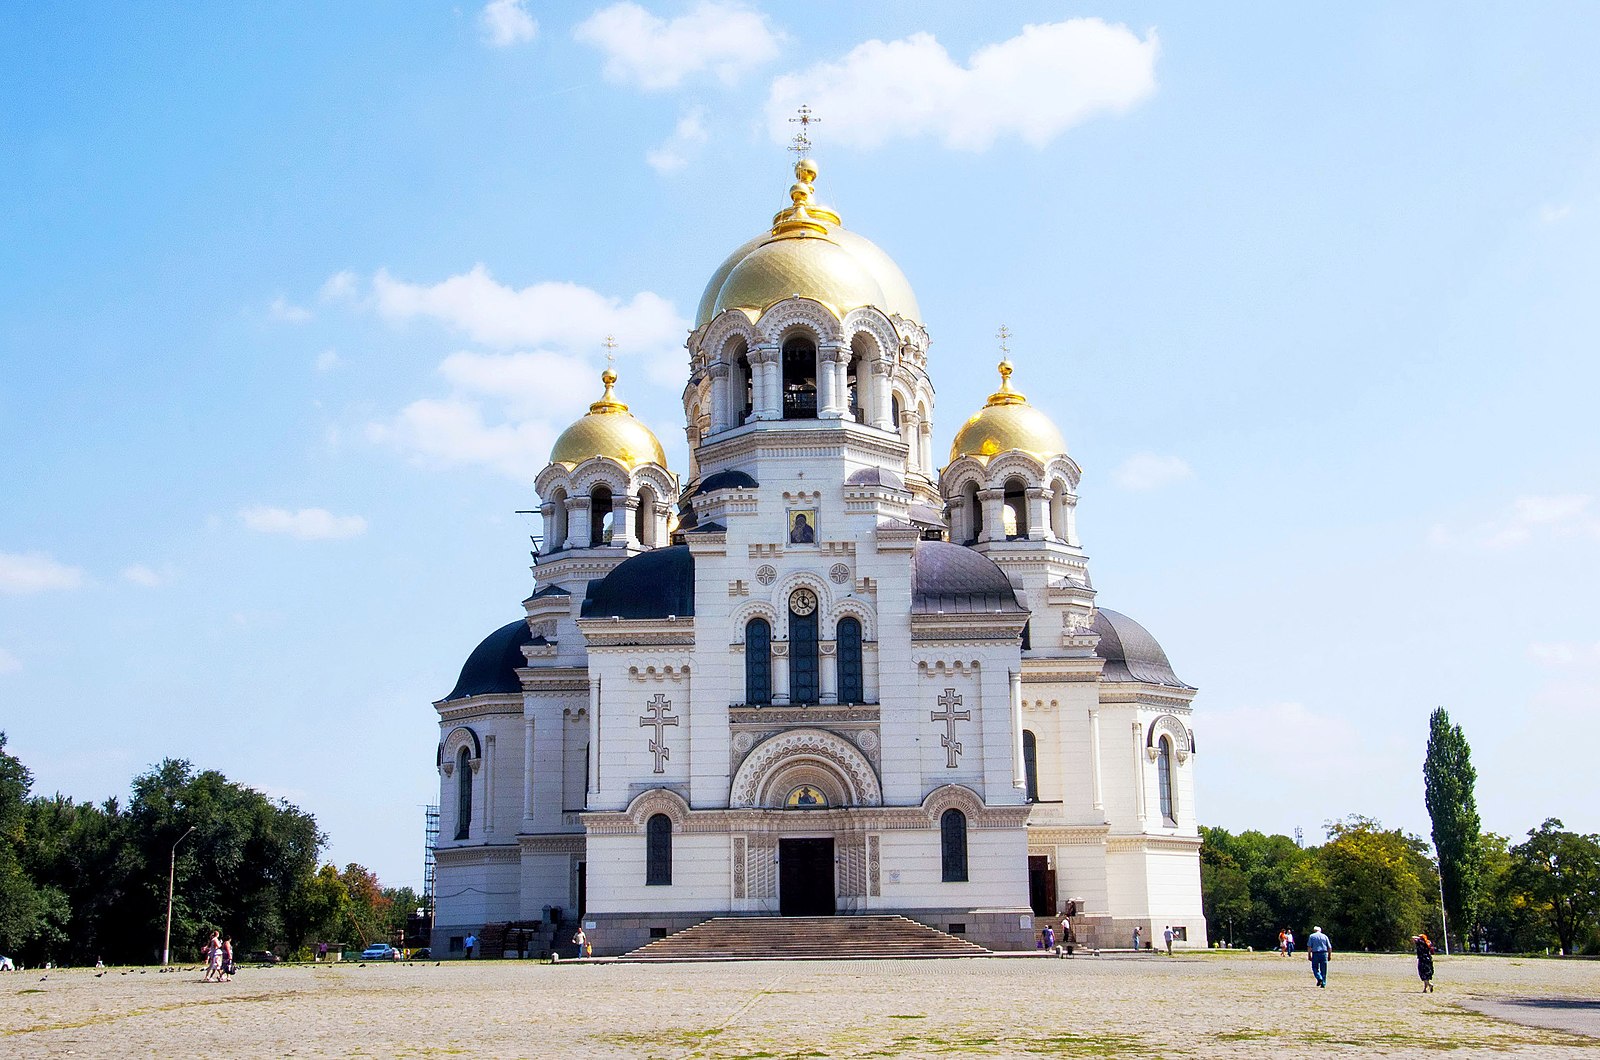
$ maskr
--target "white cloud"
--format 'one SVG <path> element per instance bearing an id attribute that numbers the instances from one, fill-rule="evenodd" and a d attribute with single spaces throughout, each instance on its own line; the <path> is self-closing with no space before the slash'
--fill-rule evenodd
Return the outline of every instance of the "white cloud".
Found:
<path id="1" fill-rule="evenodd" d="M 573 30 L 576 39 L 599 49 L 605 56 L 604 73 L 610 79 L 652 91 L 675 88 L 691 75 L 709 73 L 725 84 L 734 84 L 746 73 L 776 57 L 781 37 L 769 25 L 765 16 L 738 3 L 699 0 L 686 14 L 669 20 L 656 17 L 636 3 L 621 2 L 599 10 Z"/>
<path id="2" fill-rule="evenodd" d="M 768 95 L 767 114 L 774 140 L 786 141 L 794 131 L 788 120 L 802 104 L 810 105 L 821 119 L 829 142 L 872 148 L 891 138 L 938 137 L 949 149 L 982 151 L 1009 134 L 1040 148 L 1066 130 L 1097 115 L 1123 113 L 1152 96 L 1156 90 L 1155 67 L 1160 45 L 1153 29 L 1143 39 L 1123 25 L 1112 25 L 1096 18 L 1078 18 L 1056 23 L 1025 26 L 1018 36 L 977 50 L 965 67 L 957 64 L 931 34 L 921 33 L 893 42 L 874 40 L 860 44 L 840 60 L 776 78 Z"/>
<path id="3" fill-rule="evenodd" d="M 481 11 L 480 20 L 487 42 L 496 47 L 506 47 L 531 41 L 537 36 L 538 22 L 526 11 L 525 0 L 490 0 Z"/>
<path id="4" fill-rule="evenodd" d="M 460 398 L 418 400 L 405 407 L 391 423 L 368 425 L 368 437 L 375 442 L 392 445 L 423 465 L 445 467 L 469 465 L 486 466 L 523 482 L 529 482 L 548 461 L 555 431 L 542 420 L 487 424 L 477 404 Z"/>
<path id="5" fill-rule="evenodd" d="M 1583 664 L 1600 663 L 1600 641 L 1589 645 L 1572 642 L 1546 642 L 1529 644 L 1528 655 L 1537 662 L 1547 666 L 1565 666 Z"/>
<path id="6" fill-rule="evenodd" d="M 278 297 L 271 304 L 268 311 L 271 319 L 278 321 L 297 324 L 309 321 L 313 316 L 307 309 L 293 304 L 283 297 Z"/>
<path id="7" fill-rule="evenodd" d="M 578 413 L 599 394 L 600 383 L 593 368 L 582 359 L 546 352 L 493 355 L 459 351 L 447 357 L 439 366 L 439 372 L 460 391 L 470 395 L 496 398 L 517 414 L 561 417 Z"/>
<path id="8" fill-rule="evenodd" d="M 1448 547 L 1495 550 L 1515 548 L 1539 538 L 1574 538 L 1600 541 L 1600 516 L 1593 511 L 1594 497 L 1586 494 L 1552 494 L 1516 497 L 1505 515 L 1461 530 L 1437 523 L 1430 531 L 1429 539 L 1432 544 Z"/>
<path id="9" fill-rule="evenodd" d="M 291 511 L 280 508 L 258 506 L 241 510 L 239 517 L 246 527 L 257 532 L 285 534 L 301 540 L 319 540 L 351 538 L 365 533 L 367 526 L 365 519 L 357 515 L 337 516 L 322 508 L 310 508 Z"/>
<path id="10" fill-rule="evenodd" d="M 352 271 L 346 270 L 331 275 L 320 288 L 318 297 L 322 302 L 353 301 L 359 294 L 359 279 Z"/>
<path id="11" fill-rule="evenodd" d="M 1572 214 L 1573 209 L 1571 204 L 1547 204 L 1541 207 L 1539 214 L 1541 222 L 1547 224 L 1553 224 L 1566 219 Z"/>
<path id="12" fill-rule="evenodd" d="M 8 674 L 22 671 L 22 663 L 16 655 L 4 648 L 0 648 L 0 674 Z"/>
<path id="13" fill-rule="evenodd" d="M 1159 455 L 1150 453 L 1139 453 L 1128 458 L 1111 472 L 1111 476 L 1118 486 L 1126 490 L 1139 492 L 1156 490 L 1192 478 L 1193 472 L 1189 464 L 1180 457 Z"/>
<path id="14" fill-rule="evenodd" d="M 0 553 L 0 594 L 23 594 L 54 590 L 78 588 L 85 583 L 86 577 L 83 569 L 59 563 L 47 554 L 36 553 Z"/>
<path id="15" fill-rule="evenodd" d="M 706 142 L 709 136 L 704 123 L 704 108 L 697 107 L 686 112 L 676 125 L 673 133 L 669 138 L 646 154 L 647 163 L 659 173 L 664 174 L 680 170 L 686 166 L 690 160 L 692 147 Z"/>
<path id="16" fill-rule="evenodd" d="M 331 371 L 341 365 L 341 359 L 336 350 L 330 347 L 319 354 L 314 363 L 315 370 L 322 373 Z"/>
<path id="17" fill-rule="evenodd" d="M 136 564 L 125 568 L 121 573 L 123 579 L 129 583 L 149 588 L 158 587 L 164 583 L 165 577 L 151 568 L 141 564 Z"/>
<path id="18" fill-rule="evenodd" d="M 471 270 L 428 286 L 395 279 L 381 269 L 372 281 L 377 310 L 390 320 L 403 321 L 419 317 L 430 318 L 460 330 L 476 341 L 502 346 L 515 344 L 552 345 L 569 349 L 597 349 L 608 334 L 615 336 L 624 354 L 667 346 L 680 347 L 690 323 L 678 314 L 671 302 L 651 292 L 640 292 L 627 302 L 570 282 L 542 282 L 519 289 L 499 284 L 480 263 Z"/>

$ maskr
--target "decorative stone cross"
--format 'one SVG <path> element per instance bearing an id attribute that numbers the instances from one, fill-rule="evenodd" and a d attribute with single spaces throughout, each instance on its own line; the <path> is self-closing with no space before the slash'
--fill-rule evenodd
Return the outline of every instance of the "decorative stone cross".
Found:
<path id="1" fill-rule="evenodd" d="M 670 716 L 671 702 L 659 693 L 647 705 L 648 715 L 639 719 L 641 727 L 654 728 L 655 734 L 648 744 L 649 751 L 655 756 L 653 773 L 662 774 L 665 770 L 664 763 L 671 756 L 664 742 L 664 729 L 668 726 L 677 727 L 681 720 L 675 716 Z"/>
<path id="2" fill-rule="evenodd" d="M 970 720 L 971 716 L 970 711 L 957 711 L 953 708 L 962 704 L 962 697 L 956 693 L 955 688 L 947 688 L 937 701 L 943 709 L 943 713 L 936 711 L 930 711 L 930 720 L 946 722 L 946 732 L 941 737 L 941 743 L 947 750 L 947 768 L 958 768 L 957 758 L 962 752 L 962 744 L 955 739 L 956 731 L 955 722 Z"/>

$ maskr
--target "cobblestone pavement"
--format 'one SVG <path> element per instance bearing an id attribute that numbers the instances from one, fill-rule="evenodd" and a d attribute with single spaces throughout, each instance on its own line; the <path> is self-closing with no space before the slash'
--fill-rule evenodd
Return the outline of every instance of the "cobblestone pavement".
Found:
<path id="1" fill-rule="evenodd" d="M 1592 1017 L 1600 991 L 1600 963 L 1492 958 L 1438 958 L 1438 992 L 1422 994 L 1409 957 L 1335 954 L 1327 990 L 1316 989 L 1306 961 L 1265 954 L 1208 954 L 1174 958 L 1151 956 L 842 962 L 740 962 L 667 966 L 498 962 L 245 969 L 231 984 L 203 984 L 198 971 L 169 974 L 111 969 L 101 978 L 86 970 L 0 974 L 0 1054 L 30 1056 L 559 1056 L 693 1058 L 1016 1056 L 1279 1057 L 1287 1049 L 1309 1046 L 1338 1057 L 1409 1055 L 1422 1050 L 1449 1050 L 1453 1057 L 1600 1057 L 1600 1038 L 1493 1018 L 1462 1003 L 1501 1000 L 1491 1011 L 1537 1016 L 1551 1010 Z M 1547 998 L 1543 1007 L 1516 1002 Z"/>

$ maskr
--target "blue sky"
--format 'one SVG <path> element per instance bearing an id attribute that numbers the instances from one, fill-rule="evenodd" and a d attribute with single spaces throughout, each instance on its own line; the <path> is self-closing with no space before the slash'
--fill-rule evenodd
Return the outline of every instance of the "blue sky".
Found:
<path id="1" fill-rule="evenodd" d="M 1010 327 L 1017 386 L 1055 418 L 1085 471 L 1079 522 L 1103 603 L 1145 623 L 1196 685 L 1200 819 L 1285 832 L 1356 811 L 1425 834 L 1419 770 L 1431 707 L 1445 705 L 1473 742 L 1484 826 L 1516 837 L 1548 815 L 1600 832 L 1583 753 L 1600 697 L 1600 437 L 1594 422 L 1600 306 L 1600 9 L 1587 5 L 1373 7 L 1012 4 L 814 4 L 802 9 L 706 3 L 551 5 L 500 1 L 481 5 L 6 5 L 0 17 L 0 724 L 44 791 L 102 800 L 163 756 L 185 757 L 312 810 L 331 837 L 330 858 L 365 863 L 393 884 L 421 881 L 422 805 L 436 797 L 434 700 L 481 636 L 517 616 L 528 590 L 531 484 L 556 433 L 592 399 L 607 332 L 618 334 L 621 391 L 683 470 L 682 341 L 705 279 L 786 200 L 788 107 L 817 108 L 818 196 L 898 260 L 932 331 L 938 449 L 994 386 L 995 329 Z"/>

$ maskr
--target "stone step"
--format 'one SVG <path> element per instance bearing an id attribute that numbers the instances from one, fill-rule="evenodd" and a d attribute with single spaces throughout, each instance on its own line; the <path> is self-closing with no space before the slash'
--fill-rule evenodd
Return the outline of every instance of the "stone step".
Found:
<path id="1" fill-rule="evenodd" d="M 982 947 L 901 916 L 775 917 L 717 917 L 653 942 L 618 959 L 625 961 L 734 959 L 786 959 L 804 957 L 859 959 L 890 957 L 949 957 L 980 956 L 989 952 Z"/>

